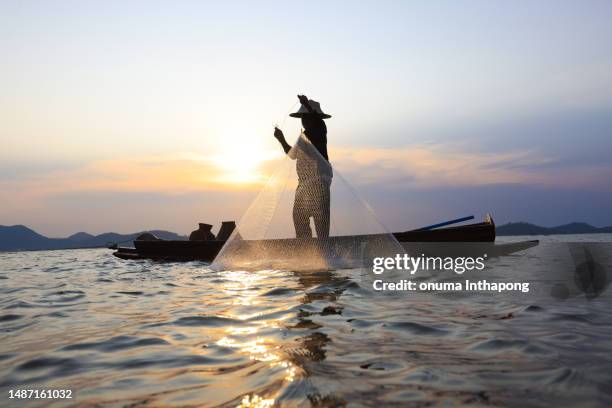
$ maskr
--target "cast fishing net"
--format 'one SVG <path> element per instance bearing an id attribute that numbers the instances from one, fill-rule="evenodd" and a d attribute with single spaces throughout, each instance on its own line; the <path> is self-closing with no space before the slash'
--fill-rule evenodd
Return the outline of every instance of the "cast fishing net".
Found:
<path id="1" fill-rule="evenodd" d="M 403 247 L 377 220 L 371 208 L 357 195 L 355 191 L 320 153 L 305 135 L 301 135 L 238 223 L 236 228 L 211 265 L 213 269 L 236 270 L 284 269 L 296 271 L 356 268 L 368 266 L 373 257 L 388 257 L 404 253 Z"/>

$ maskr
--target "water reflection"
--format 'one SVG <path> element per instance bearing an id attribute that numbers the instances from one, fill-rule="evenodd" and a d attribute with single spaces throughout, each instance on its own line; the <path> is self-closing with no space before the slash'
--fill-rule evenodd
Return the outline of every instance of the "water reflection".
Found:
<path id="1" fill-rule="evenodd" d="M 241 403 L 236 407 L 241 408 L 266 408 L 274 406 L 275 399 L 265 399 L 257 395 L 247 395 L 242 399 Z"/>
<path id="2" fill-rule="evenodd" d="M 223 273 L 225 280 L 221 290 L 233 299 L 232 304 L 238 307 L 226 316 L 250 323 L 246 326 L 227 327 L 223 337 L 216 342 L 218 346 L 231 348 L 255 361 L 266 363 L 270 369 L 281 368 L 285 373 L 283 381 L 290 384 L 297 378 L 304 379 L 309 375 L 307 363 L 322 361 L 325 357 L 325 347 L 331 340 L 326 334 L 315 331 L 322 326 L 313 323 L 309 318 L 312 314 L 330 314 L 338 311 L 326 307 L 322 312 L 310 312 L 305 306 L 316 301 L 334 302 L 342 292 L 349 280 L 345 277 L 340 277 L 329 271 L 302 273 L 292 272 L 294 286 L 289 288 L 279 287 L 267 291 L 268 296 L 292 294 L 296 302 L 291 308 L 295 313 L 270 314 L 267 309 L 268 318 L 263 312 L 258 312 L 256 306 L 262 303 L 261 287 L 270 287 L 269 282 L 280 275 L 286 276 L 287 272 L 273 271 L 246 272 L 230 271 Z M 242 398 L 239 407 L 264 407 L 273 405 L 277 393 L 270 395 L 247 394 Z M 263 334 L 268 328 L 295 329 L 305 331 L 303 335 L 294 337 L 290 343 L 274 337 L 267 337 Z M 317 287 L 316 291 L 308 290 Z"/>

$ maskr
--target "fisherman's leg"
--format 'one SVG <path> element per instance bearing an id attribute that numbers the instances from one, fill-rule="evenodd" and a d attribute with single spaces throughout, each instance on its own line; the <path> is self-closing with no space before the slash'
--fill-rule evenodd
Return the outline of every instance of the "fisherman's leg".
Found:
<path id="1" fill-rule="evenodd" d="M 312 238 L 312 231 L 310 227 L 310 214 L 307 207 L 306 197 L 304 195 L 304 190 L 299 186 L 297 187 L 295 196 L 293 210 L 293 220 L 297 238 Z"/>
<path id="2" fill-rule="evenodd" d="M 313 215 L 317 237 L 322 239 L 326 239 L 329 237 L 330 223 L 330 185 L 324 183 L 319 186 L 317 193 L 318 202 L 317 209 Z"/>

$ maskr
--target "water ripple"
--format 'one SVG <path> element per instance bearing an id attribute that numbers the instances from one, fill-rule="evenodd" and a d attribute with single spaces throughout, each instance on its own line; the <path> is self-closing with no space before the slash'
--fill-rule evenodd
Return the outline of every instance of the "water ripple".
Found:
<path id="1" fill-rule="evenodd" d="M 609 293 L 594 300 L 578 299 L 557 300 L 529 294 L 514 296 L 478 294 L 379 294 L 350 270 L 296 274 L 290 271 L 212 271 L 202 262 L 185 263 L 117 260 L 106 249 L 1 254 L 0 345 L 0 393 L 15 387 L 70 388 L 76 393 L 75 406 L 271 406 L 458 406 L 537 406 L 542 399 L 555 406 L 612 406 L 612 357 L 608 349 L 612 338 L 612 311 Z M 545 250 L 492 262 L 487 273 L 493 277 L 527 281 L 538 276 L 535 265 L 544 266 Z"/>

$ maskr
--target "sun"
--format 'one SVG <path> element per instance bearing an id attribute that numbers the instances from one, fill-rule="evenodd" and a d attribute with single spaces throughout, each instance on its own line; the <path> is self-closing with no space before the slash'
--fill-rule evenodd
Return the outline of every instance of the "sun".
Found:
<path id="1" fill-rule="evenodd" d="M 270 163 L 283 157 L 282 149 L 278 148 L 274 149 L 276 141 L 272 137 L 271 132 L 266 133 L 266 129 L 253 124 L 253 128 L 245 126 L 243 122 L 229 121 L 224 121 L 223 126 L 214 127 L 209 130 L 214 137 L 207 138 L 209 143 L 201 148 L 198 158 L 211 166 L 210 173 L 206 175 L 207 179 L 215 183 L 227 185 L 263 185 L 267 180 L 275 167 Z M 246 120 L 246 123 L 253 123 L 255 120 Z M 205 150 L 207 154 L 202 154 Z"/>
<path id="2" fill-rule="evenodd" d="M 218 170 L 218 174 L 217 181 L 225 183 L 238 184 L 258 184 L 264 182 L 267 177 L 262 170 L 264 163 L 279 157 L 279 152 L 266 149 L 261 144 L 256 141 L 250 140 L 238 140 L 232 138 L 230 143 L 224 143 L 219 146 L 213 155 L 209 156 L 212 163 Z"/>
<path id="3" fill-rule="evenodd" d="M 248 150 L 242 147 L 234 147 L 236 148 L 226 150 L 212 156 L 211 161 L 218 169 L 220 173 L 218 179 L 218 181 L 236 184 L 248 184 L 257 183 L 261 181 L 262 176 L 259 169 L 264 160 L 257 151 Z"/>

